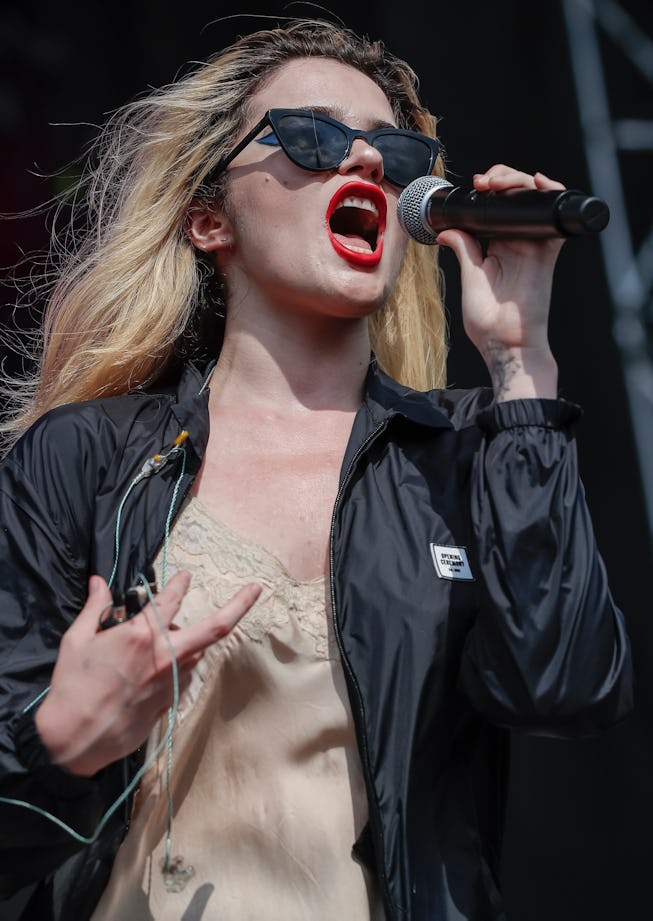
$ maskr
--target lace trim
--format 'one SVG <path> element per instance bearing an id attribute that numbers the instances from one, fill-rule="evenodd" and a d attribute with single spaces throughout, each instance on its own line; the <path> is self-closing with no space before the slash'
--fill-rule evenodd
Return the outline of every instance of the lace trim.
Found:
<path id="1" fill-rule="evenodd" d="M 209 512 L 197 497 L 190 496 L 186 499 L 171 534 L 167 552 L 168 576 L 181 568 L 192 573 L 191 593 L 201 591 L 212 608 L 220 606 L 244 584 L 255 580 L 264 590 L 255 605 L 241 620 L 232 634 L 243 633 L 252 641 L 259 643 L 269 636 L 297 625 L 313 642 L 315 653 L 321 658 L 337 659 L 339 655 L 332 627 L 330 602 L 327 581 L 323 576 L 310 581 L 298 581 L 291 576 L 281 562 L 267 549 L 235 533 Z M 194 621 L 193 612 L 186 604 L 178 621 L 188 623 Z M 154 564 L 157 575 L 161 572 L 162 551 Z"/>

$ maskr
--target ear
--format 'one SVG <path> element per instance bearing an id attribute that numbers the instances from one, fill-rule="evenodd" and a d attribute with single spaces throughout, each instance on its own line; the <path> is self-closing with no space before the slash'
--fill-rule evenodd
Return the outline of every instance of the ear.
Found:
<path id="1" fill-rule="evenodd" d="M 184 226 L 184 231 L 195 247 L 204 252 L 218 251 L 231 248 L 234 240 L 231 224 L 221 209 L 196 199 L 191 204 Z"/>

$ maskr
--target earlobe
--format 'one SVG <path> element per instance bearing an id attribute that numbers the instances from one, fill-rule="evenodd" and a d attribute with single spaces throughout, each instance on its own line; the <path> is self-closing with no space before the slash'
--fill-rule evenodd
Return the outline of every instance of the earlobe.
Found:
<path id="1" fill-rule="evenodd" d="M 184 226 L 184 231 L 191 242 L 195 247 L 204 252 L 210 252 L 230 248 L 233 243 L 233 236 L 230 223 L 222 212 L 196 200 L 190 208 Z"/>

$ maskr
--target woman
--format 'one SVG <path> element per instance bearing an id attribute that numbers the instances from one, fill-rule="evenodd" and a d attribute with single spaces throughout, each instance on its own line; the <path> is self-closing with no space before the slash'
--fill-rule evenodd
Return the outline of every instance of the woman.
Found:
<path id="1" fill-rule="evenodd" d="M 415 74 L 383 48 L 331 24 L 304 21 L 244 37 L 187 78 L 126 108 L 110 124 L 100 146 L 105 156 L 89 184 L 89 233 L 61 269 L 49 303 L 40 373 L 32 400 L 7 430 L 22 436 L 1 467 L 3 566 L 2 892 L 25 905 L 23 917 L 94 918 L 496 919 L 503 917 L 497 874 L 506 729 L 571 736 L 593 733 L 621 718 L 630 708 L 630 665 L 622 618 L 611 600 L 579 481 L 571 426 L 579 410 L 556 398 L 556 367 L 546 336 L 552 274 L 561 241 L 494 241 L 484 256 L 476 240 L 454 229 L 439 234 L 461 262 L 465 329 L 487 362 L 493 387 L 464 392 L 444 389 L 444 315 L 432 250 L 406 239 L 395 211 L 401 189 L 423 174 L 443 172 L 432 117 L 419 103 Z M 473 178 L 478 190 L 562 189 L 551 179 L 498 165 Z"/>

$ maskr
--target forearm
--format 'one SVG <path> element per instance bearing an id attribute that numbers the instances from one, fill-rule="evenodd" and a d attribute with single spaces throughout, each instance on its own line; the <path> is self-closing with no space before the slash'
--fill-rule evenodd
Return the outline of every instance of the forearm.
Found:
<path id="1" fill-rule="evenodd" d="M 630 652 L 622 616 L 612 599 L 578 473 L 575 446 L 567 426 L 573 419 L 574 407 L 562 401 L 519 401 L 499 403 L 483 415 L 488 432 L 477 460 L 472 493 L 472 515 L 481 565 L 481 599 L 479 615 L 468 640 L 462 674 L 464 689 L 476 707 L 494 722 L 528 731 L 570 736 L 591 734 L 625 716 L 632 704 Z"/>

